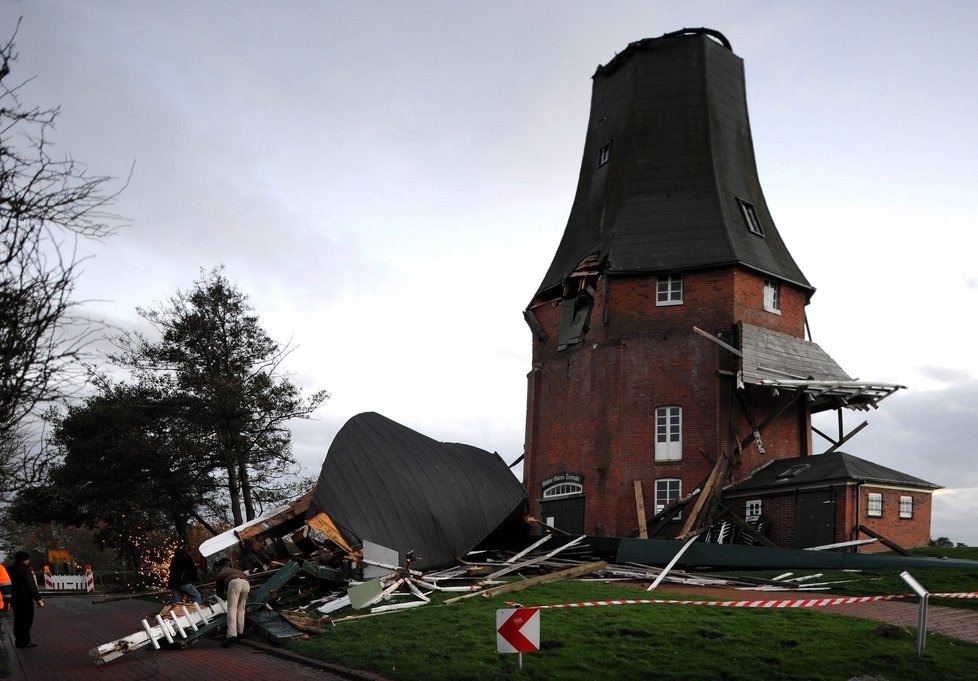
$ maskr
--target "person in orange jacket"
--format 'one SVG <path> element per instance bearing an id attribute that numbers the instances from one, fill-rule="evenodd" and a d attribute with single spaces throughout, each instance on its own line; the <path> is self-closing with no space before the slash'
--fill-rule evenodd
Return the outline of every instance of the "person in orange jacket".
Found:
<path id="1" fill-rule="evenodd" d="M 0 611 L 6 610 L 10 607 L 11 581 L 9 574 L 4 565 L 0 562 Z"/>

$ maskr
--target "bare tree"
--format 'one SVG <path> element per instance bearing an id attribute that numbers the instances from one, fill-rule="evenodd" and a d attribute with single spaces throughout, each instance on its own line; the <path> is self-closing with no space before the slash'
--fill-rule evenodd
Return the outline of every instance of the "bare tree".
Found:
<path id="1" fill-rule="evenodd" d="M 54 157 L 48 137 L 60 110 L 24 106 L 18 96 L 27 81 L 11 85 L 9 79 L 17 55 L 14 50 L 15 33 L 0 49 L 0 439 L 5 441 L 24 419 L 44 405 L 65 396 L 82 355 L 95 331 L 74 314 L 78 305 L 73 295 L 81 261 L 77 248 L 80 238 L 100 239 L 111 234 L 119 221 L 105 209 L 118 194 L 106 191 L 109 177 L 88 175 L 87 168 L 69 156 Z"/>

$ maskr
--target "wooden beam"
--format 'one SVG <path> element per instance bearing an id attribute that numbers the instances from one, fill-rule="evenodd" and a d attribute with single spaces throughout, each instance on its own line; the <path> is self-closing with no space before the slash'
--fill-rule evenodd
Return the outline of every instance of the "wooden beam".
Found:
<path id="1" fill-rule="evenodd" d="M 712 341 L 737 356 L 737 357 L 743 358 L 743 353 L 734 347 L 720 340 L 711 334 L 693 325 L 693 331 L 698 334 Z"/>
<path id="2" fill-rule="evenodd" d="M 860 531 L 872 537 L 877 539 L 887 547 L 902 555 L 907 556 L 912 555 L 907 550 L 878 533 L 861 524 L 858 526 Z"/>
<path id="3" fill-rule="evenodd" d="M 846 442 L 868 425 L 868 421 L 864 421 L 859 425 L 843 437 L 831 447 L 822 454 L 832 453 L 842 446 Z"/>
<path id="4" fill-rule="evenodd" d="M 644 539 L 648 539 L 642 484 L 641 480 L 633 480 L 638 522 L 639 534 L 639 538 Z"/>
<path id="5" fill-rule="evenodd" d="M 503 593 L 507 593 L 522 590 L 537 585 L 551 583 L 577 577 L 592 572 L 600 570 L 607 566 L 607 561 L 599 561 L 580 565 L 557 572 L 538 576 L 523 580 L 502 585 L 481 591 L 471 593 L 445 600 L 444 604 L 448 605 L 477 596 L 489 597 Z"/>
<path id="6" fill-rule="evenodd" d="M 729 468 L 729 459 L 725 454 L 721 454 L 717 461 L 715 466 L 687 518 L 677 538 L 681 540 L 689 537 L 692 530 L 700 521 L 700 516 L 707 506 L 707 502 L 712 500 L 718 487 L 718 481 L 724 477 Z"/>

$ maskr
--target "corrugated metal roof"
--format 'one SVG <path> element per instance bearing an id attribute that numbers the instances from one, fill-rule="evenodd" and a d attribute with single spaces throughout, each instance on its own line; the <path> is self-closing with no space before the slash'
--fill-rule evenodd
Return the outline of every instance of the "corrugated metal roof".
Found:
<path id="1" fill-rule="evenodd" d="M 608 274 L 691 270 L 730 265 L 742 265 L 813 291 L 783 243 L 766 205 L 757 174 L 747 109 L 742 59 L 704 33 L 638 41 L 595 73 L 590 116 L 577 192 L 562 240 L 537 295 L 557 287 L 587 257 L 597 257 Z M 738 198 L 754 206 L 765 235 L 753 234 L 747 227 Z M 598 164 L 599 149 L 613 142 L 608 163 Z"/>
<path id="2" fill-rule="evenodd" d="M 525 491 L 499 455 L 464 444 L 439 442 L 374 412 L 353 416 L 337 433 L 327 453 L 317 485 L 310 517 L 324 510 L 352 541 L 365 540 L 398 550 L 402 559 L 407 552 L 415 550 L 415 568 L 426 569 L 450 563 L 476 546 L 525 503 Z"/>
<path id="3" fill-rule="evenodd" d="M 743 492 L 770 491 L 781 488 L 790 489 L 851 481 L 856 481 L 928 489 L 940 489 L 941 486 L 846 453 L 838 451 L 826 454 L 774 460 L 768 465 L 754 473 L 750 478 L 727 489 L 724 493 L 739 495 Z M 794 466 L 808 465 L 795 475 L 785 478 L 779 478 Z"/>

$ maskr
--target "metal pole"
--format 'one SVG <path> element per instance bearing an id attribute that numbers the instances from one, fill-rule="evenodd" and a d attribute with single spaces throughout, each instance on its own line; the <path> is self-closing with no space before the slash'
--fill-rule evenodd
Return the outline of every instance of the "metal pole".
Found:
<path id="1" fill-rule="evenodd" d="M 917 651 L 918 655 L 922 654 L 924 650 L 926 642 L 927 620 L 927 614 L 929 598 L 929 594 L 924 594 L 920 599 L 920 605 L 918 622 L 917 645 Z"/>
<path id="2" fill-rule="evenodd" d="M 521 671 L 523 668 L 523 655 L 520 651 L 520 653 L 518 653 L 518 667 Z"/>
<path id="3" fill-rule="evenodd" d="M 918 655 L 922 654 L 926 641 L 927 612 L 929 597 L 929 592 L 907 572 L 905 571 L 900 574 L 901 578 L 914 592 L 918 596 L 920 605 L 919 608 L 917 640 L 917 651 Z"/>

